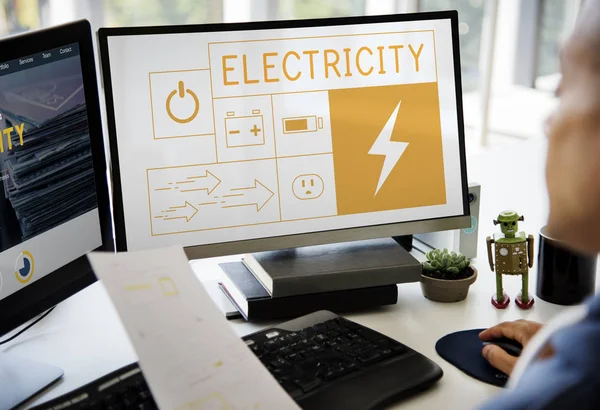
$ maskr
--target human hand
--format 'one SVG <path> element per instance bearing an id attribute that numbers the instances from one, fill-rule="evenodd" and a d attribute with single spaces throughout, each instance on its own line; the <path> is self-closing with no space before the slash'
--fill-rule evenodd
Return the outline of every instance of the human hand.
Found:
<path id="1" fill-rule="evenodd" d="M 524 348 L 543 325 L 539 323 L 520 319 L 512 322 L 504 322 L 489 328 L 480 333 L 479 336 L 482 341 L 489 341 L 504 337 L 512 339 L 521 344 Z M 500 347 L 493 345 L 487 345 L 482 349 L 482 354 L 491 365 L 501 371 L 510 376 L 518 358 L 507 353 Z"/>

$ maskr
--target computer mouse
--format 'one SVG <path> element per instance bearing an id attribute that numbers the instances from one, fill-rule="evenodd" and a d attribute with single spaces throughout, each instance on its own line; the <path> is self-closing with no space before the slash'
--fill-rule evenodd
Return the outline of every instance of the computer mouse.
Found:
<path id="1" fill-rule="evenodd" d="M 500 338 L 489 341 L 484 341 L 483 344 L 484 346 L 490 344 L 495 345 L 501 348 L 509 354 L 516 357 L 520 356 L 523 349 L 523 346 L 518 342 L 512 339 L 507 338 L 503 337 L 505 338 Z"/>

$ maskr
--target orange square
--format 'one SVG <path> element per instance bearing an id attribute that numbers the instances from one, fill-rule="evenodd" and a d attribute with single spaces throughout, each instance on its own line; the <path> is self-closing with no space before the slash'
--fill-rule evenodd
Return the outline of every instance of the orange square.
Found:
<path id="1" fill-rule="evenodd" d="M 329 92 L 338 214 L 343 215 L 446 204 L 446 195 L 438 89 L 437 82 L 405 85 L 335 90 Z M 382 132 L 390 124 L 391 134 Z M 386 159 L 389 174 L 383 171 Z M 377 139 L 379 149 L 372 149 Z M 373 151 L 385 153 L 389 155 L 376 155 Z M 389 141 L 408 144 L 394 144 Z M 397 108 L 397 115 L 393 118 Z"/>

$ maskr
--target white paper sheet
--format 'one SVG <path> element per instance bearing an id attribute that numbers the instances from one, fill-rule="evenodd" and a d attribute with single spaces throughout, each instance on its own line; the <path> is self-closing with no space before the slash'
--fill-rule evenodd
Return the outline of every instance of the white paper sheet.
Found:
<path id="1" fill-rule="evenodd" d="M 107 253 L 90 253 L 89 257 L 95 274 L 102 280 L 122 320 L 138 356 L 140 365 L 160 410 L 175 410 L 300 409 L 232 329 L 195 276 L 181 247 L 171 247 L 161 249 L 113 254 Z"/>

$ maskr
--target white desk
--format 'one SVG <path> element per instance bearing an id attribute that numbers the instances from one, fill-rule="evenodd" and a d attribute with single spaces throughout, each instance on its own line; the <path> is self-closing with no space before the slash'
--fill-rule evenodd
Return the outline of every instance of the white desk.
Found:
<path id="1" fill-rule="evenodd" d="M 400 285 L 398 305 L 370 312 L 348 315 L 349 318 L 383 333 L 406 344 L 437 362 L 444 369 L 444 376 L 436 386 L 427 392 L 393 407 L 400 409 L 426 409 L 443 408 L 452 403 L 452 409 L 469 409 L 474 408 L 501 390 L 470 378 L 439 357 L 433 346 L 440 337 L 458 330 L 487 327 L 498 322 L 522 318 L 546 322 L 562 308 L 537 299 L 534 306 L 529 312 L 518 309 L 513 300 L 520 289 L 520 278 L 505 278 L 505 287 L 511 298 L 511 303 L 505 311 L 496 310 L 490 303 L 490 298 L 495 289 L 495 278 L 487 263 L 485 237 L 496 231 L 492 221 L 502 209 L 513 208 L 526 217 L 520 228 L 535 235 L 545 221 L 547 214 L 544 174 L 545 141 L 533 141 L 470 159 L 468 168 L 470 180 L 482 183 L 479 258 L 474 262 L 479 271 L 478 280 L 471 287 L 469 295 L 465 301 L 452 304 L 442 304 L 429 301 L 423 297 L 418 283 Z M 65 370 L 64 379 L 31 404 L 38 404 L 74 389 L 120 367 L 137 360 L 131 345 L 101 283 L 96 283 L 61 304 L 45 319 L 2 350 L 59 366 Z M 204 280 L 218 277 L 219 269 L 214 259 L 191 262 L 195 272 Z M 240 337 L 267 325 L 249 323 L 235 319 L 231 324 Z M 514 172 L 526 169 L 530 182 L 524 185 L 521 180 L 514 184 L 507 176 L 506 165 L 515 167 Z M 529 288 L 535 291 L 536 269 L 534 264 Z M 502 177 L 495 171 L 502 167 Z"/>

